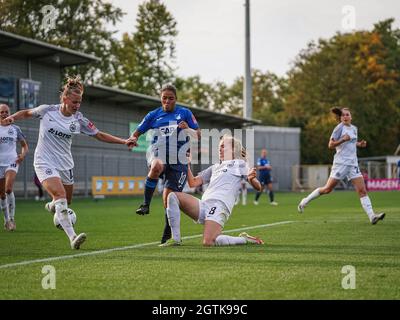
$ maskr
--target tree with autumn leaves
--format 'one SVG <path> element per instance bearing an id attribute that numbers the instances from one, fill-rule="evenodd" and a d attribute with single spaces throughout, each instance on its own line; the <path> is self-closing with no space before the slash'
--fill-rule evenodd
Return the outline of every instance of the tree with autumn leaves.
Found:
<path id="1" fill-rule="evenodd" d="M 331 106 L 346 106 L 352 110 L 353 122 L 359 129 L 359 137 L 368 141 L 368 147 L 364 150 L 360 150 L 360 156 L 371 156 L 393 154 L 400 141 L 400 29 L 392 30 L 392 19 L 377 23 L 372 31 L 362 31 L 345 34 L 338 34 L 328 40 L 319 40 L 317 44 L 311 43 L 308 48 L 300 53 L 293 68 L 288 74 L 285 93 L 282 97 L 284 107 L 279 118 L 284 119 L 283 124 L 302 128 L 302 163 L 329 163 L 333 155 L 327 151 L 327 145 L 330 134 L 335 124 L 335 119 L 328 113 Z"/>
<path id="2" fill-rule="evenodd" d="M 361 156 L 391 155 L 400 143 L 400 30 L 393 28 L 393 18 L 376 24 L 371 31 L 358 31 L 344 34 L 338 33 L 331 38 L 309 43 L 297 56 L 291 69 L 285 76 L 281 77 L 267 71 L 252 70 L 253 94 L 253 118 L 261 120 L 264 125 L 301 127 L 301 162 L 310 164 L 331 162 L 332 154 L 326 147 L 331 132 L 336 123 L 329 111 L 332 106 L 346 106 L 352 110 L 353 122 L 359 129 L 359 137 L 368 141 L 368 148 L 359 151 Z M 36 1 L 16 0 L 0 0 L 0 29 L 96 55 L 102 59 L 100 63 L 76 67 L 67 71 L 81 74 L 84 78 L 115 87 L 155 96 L 162 83 L 174 82 L 178 88 L 180 101 L 188 104 L 221 112 L 242 115 L 243 97 L 243 77 L 238 77 L 231 86 L 223 82 L 205 83 L 196 75 L 186 78 L 178 77 L 175 73 L 175 39 L 177 35 L 177 23 L 164 4 L 156 0 L 143 1 L 140 5 L 135 32 L 124 34 L 122 40 L 116 40 L 106 26 L 114 26 L 124 16 L 121 10 L 103 0 Z M 40 8 L 50 4 L 57 8 L 58 15 L 55 29 L 48 31 L 43 30 L 40 25 L 43 18 Z"/>

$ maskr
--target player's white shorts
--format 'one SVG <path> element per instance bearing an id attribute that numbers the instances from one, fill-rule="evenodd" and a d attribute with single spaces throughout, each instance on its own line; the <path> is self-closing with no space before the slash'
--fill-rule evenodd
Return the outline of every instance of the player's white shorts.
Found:
<path id="1" fill-rule="evenodd" d="M 18 172 L 19 165 L 17 163 L 13 163 L 7 166 L 0 166 L 0 179 L 1 179 L 5 178 L 5 174 L 6 172 L 12 170 L 10 171 L 15 171 L 17 174 Z"/>
<path id="2" fill-rule="evenodd" d="M 199 219 L 195 222 L 200 224 L 204 224 L 206 220 L 211 220 L 217 222 L 223 228 L 225 223 L 229 218 L 230 214 L 225 204 L 222 201 L 210 199 L 208 200 L 199 200 Z"/>
<path id="3" fill-rule="evenodd" d="M 56 169 L 56 168 L 48 166 L 35 166 L 35 171 L 39 180 L 41 183 L 45 180 L 53 177 L 57 177 L 61 179 L 61 180 L 64 185 L 70 185 L 74 184 L 74 180 L 73 169 L 62 171 Z"/>
<path id="4" fill-rule="evenodd" d="M 338 180 L 342 180 L 347 177 L 348 180 L 352 180 L 356 178 L 362 177 L 362 175 L 360 171 L 358 166 L 339 165 L 335 164 L 332 167 L 330 177 L 331 178 Z"/>

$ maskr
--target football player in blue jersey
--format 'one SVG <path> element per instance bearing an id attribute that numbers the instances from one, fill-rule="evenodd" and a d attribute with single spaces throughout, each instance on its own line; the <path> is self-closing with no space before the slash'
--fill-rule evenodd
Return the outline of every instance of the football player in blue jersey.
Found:
<path id="1" fill-rule="evenodd" d="M 153 138 L 147 155 L 147 159 L 149 170 L 145 183 L 144 200 L 143 204 L 136 210 L 137 214 L 142 215 L 149 214 L 149 209 L 152 197 L 160 176 L 164 177 L 165 181 L 163 193 L 163 200 L 164 208 L 167 208 L 167 198 L 169 193 L 174 192 L 182 192 L 187 179 L 187 173 L 188 167 L 186 153 L 190 151 L 188 147 L 190 136 L 200 138 L 200 129 L 194 116 L 190 110 L 176 104 L 177 98 L 176 87 L 170 84 L 165 84 L 161 90 L 161 102 L 162 106 L 148 113 L 130 137 L 131 142 L 136 146 L 139 136 L 151 129 L 153 130 Z M 171 231 L 168 221 L 167 215 L 165 215 L 165 226 L 161 242 L 164 243 L 171 238 Z"/>
<path id="2" fill-rule="evenodd" d="M 256 196 L 254 202 L 255 205 L 258 205 L 258 202 L 259 198 L 263 191 L 265 187 L 267 187 L 271 205 L 278 205 L 278 203 L 274 201 L 274 195 L 272 187 L 272 180 L 271 173 L 272 167 L 269 160 L 267 158 L 267 151 L 266 149 L 262 149 L 261 153 L 261 157 L 257 161 L 257 168 L 259 172 L 258 179 L 260 182 L 262 186 L 262 190 L 256 193 Z"/>

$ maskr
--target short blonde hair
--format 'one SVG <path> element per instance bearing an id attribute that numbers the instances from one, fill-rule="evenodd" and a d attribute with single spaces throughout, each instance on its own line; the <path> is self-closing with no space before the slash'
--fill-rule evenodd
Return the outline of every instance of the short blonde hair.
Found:
<path id="1" fill-rule="evenodd" d="M 247 152 L 245 148 L 243 146 L 240 140 L 235 138 L 228 134 L 226 134 L 221 137 L 221 140 L 228 140 L 231 145 L 233 152 L 233 159 L 241 159 L 247 161 Z"/>

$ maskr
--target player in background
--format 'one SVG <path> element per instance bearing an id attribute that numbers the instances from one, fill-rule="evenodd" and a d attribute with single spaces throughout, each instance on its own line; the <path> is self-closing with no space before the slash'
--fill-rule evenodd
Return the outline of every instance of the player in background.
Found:
<path id="1" fill-rule="evenodd" d="M 239 191 L 238 195 L 235 202 L 235 205 L 238 205 L 240 202 L 240 196 L 242 200 L 242 204 L 244 207 L 247 203 L 247 177 L 241 179 L 241 187 Z"/>
<path id="2" fill-rule="evenodd" d="M 275 206 L 279 204 L 278 203 L 274 201 L 274 194 L 272 184 L 272 178 L 271 173 L 272 167 L 268 158 L 267 157 L 267 151 L 264 147 L 261 152 L 261 156 L 257 161 L 257 167 L 256 167 L 259 173 L 258 175 L 258 179 L 260 182 L 262 186 L 262 190 L 256 193 L 254 204 L 257 205 L 259 204 L 258 199 L 259 201 L 260 196 L 265 188 L 269 189 L 268 190 L 268 194 L 270 199 L 270 204 Z"/>
<path id="3" fill-rule="evenodd" d="M 174 191 L 181 192 L 186 184 L 188 165 L 185 157 L 183 162 L 177 156 L 189 142 L 189 136 L 200 138 L 200 129 L 194 116 L 190 110 L 176 104 L 177 98 L 176 88 L 170 84 L 165 84 L 161 90 L 161 102 L 162 106 L 148 113 L 132 134 L 130 139 L 137 144 L 138 137 L 153 128 L 154 136 L 151 145 L 151 149 L 148 155 L 147 160 L 149 171 L 145 183 L 144 201 L 136 211 L 137 214 L 142 215 L 149 214 L 149 209 L 153 194 L 160 176 L 164 176 L 163 204 L 165 209 L 167 206 L 167 200 L 168 194 Z M 171 231 L 166 213 L 165 214 L 165 226 L 160 243 L 164 243 L 171 238 Z M 179 138 L 183 129 L 189 135 L 184 139 Z"/>
<path id="4" fill-rule="evenodd" d="M 74 177 L 73 173 L 74 163 L 71 151 L 72 138 L 81 133 L 91 136 L 100 141 L 118 144 L 124 144 L 129 147 L 133 147 L 133 141 L 122 139 L 106 133 L 99 131 L 92 122 L 85 118 L 79 110 L 81 105 L 84 88 L 79 77 L 67 78 L 67 81 L 60 96 L 61 104 L 41 105 L 32 109 L 22 110 L 2 120 L 2 125 L 9 125 L 19 120 L 33 118 L 40 119 L 40 125 L 38 141 L 34 156 L 34 165 L 35 171 L 40 181 L 53 200 L 51 203 L 46 204 L 46 209 L 51 212 L 55 212 L 62 227 L 70 241 L 71 248 L 75 249 L 79 249 L 81 244 L 86 240 L 86 234 L 82 233 L 77 236 L 68 216 L 67 209 L 72 200 Z"/>
<path id="5" fill-rule="evenodd" d="M 375 224 L 380 220 L 384 219 L 385 213 L 375 214 L 369 197 L 367 193 L 363 177 L 358 166 L 357 147 L 364 148 L 368 145 L 365 140 L 358 141 L 357 127 L 351 124 L 352 118 L 349 108 L 338 108 L 336 107 L 331 109 L 331 113 L 335 114 L 336 118 L 339 123 L 333 131 L 328 144 L 328 149 L 336 149 L 331 173 L 325 186 L 316 189 L 305 198 L 302 199 L 298 206 L 298 211 L 302 213 L 309 202 L 323 195 L 330 193 L 340 181 L 346 177 L 350 180 L 359 196 L 362 207 L 368 216 L 371 223 Z"/>
<path id="6" fill-rule="evenodd" d="M 5 230 L 12 231 L 16 230 L 15 213 L 15 198 L 13 190 L 14 182 L 20 165 L 28 152 L 28 146 L 24 136 L 21 130 L 18 126 L 11 124 L 5 124 L 0 126 L 0 210 L 2 210 L 4 215 L 4 226 Z M 0 119 L 2 120 L 7 118 L 10 114 L 9 106 L 5 104 L 0 104 Z M 19 142 L 21 146 L 21 153 L 17 154 L 17 142 Z"/>
<path id="7" fill-rule="evenodd" d="M 219 146 L 219 155 L 220 163 L 215 164 L 200 172 L 198 176 L 194 177 L 189 166 L 188 171 L 188 183 L 190 187 L 197 187 L 203 184 L 210 183 L 202 196 L 201 200 L 191 195 L 180 192 L 173 192 L 169 194 L 168 199 L 167 213 L 172 231 L 172 239 L 168 240 L 163 246 L 172 246 L 181 244 L 180 222 L 180 209 L 196 222 L 204 225 L 203 238 L 203 246 L 216 246 L 239 245 L 249 243 L 262 244 L 264 243 L 261 239 L 251 236 L 244 232 L 235 237 L 221 234 L 225 224 L 230 217 L 238 193 L 241 187 L 241 178 L 245 176 L 254 189 L 261 190 L 261 185 L 256 176 L 256 168 L 250 170 L 246 161 L 246 151 L 242 146 L 241 142 L 231 136 L 224 135 L 221 140 Z"/>

